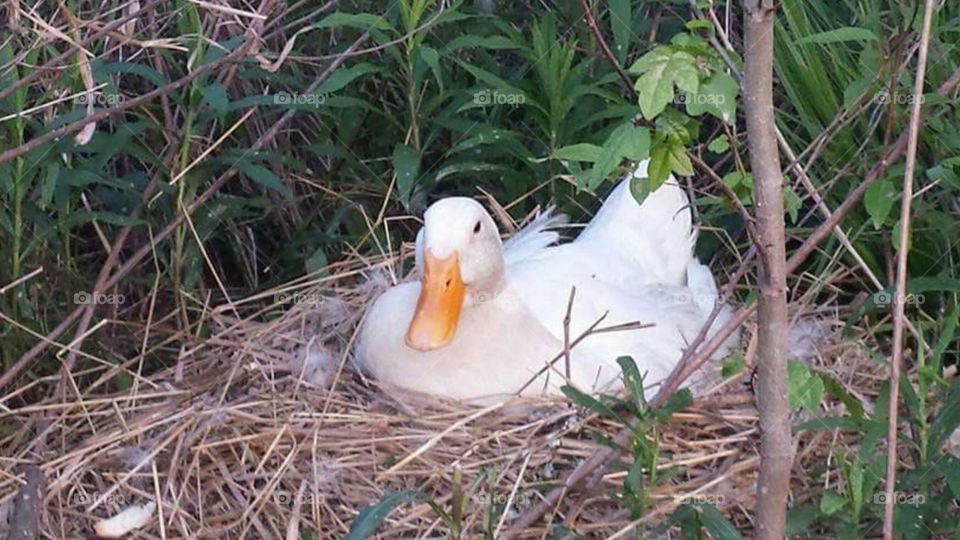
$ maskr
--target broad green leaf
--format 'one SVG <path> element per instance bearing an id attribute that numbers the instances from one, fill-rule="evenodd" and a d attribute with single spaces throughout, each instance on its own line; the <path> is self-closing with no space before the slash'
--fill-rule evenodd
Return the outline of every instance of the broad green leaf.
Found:
<path id="1" fill-rule="evenodd" d="M 736 119 L 736 100 L 739 93 L 739 84 L 733 77 L 725 73 L 719 73 L 700 84 L 696 92 L 688 93 L 686 99 L 686 109 L 689 114 L 697 116 L 707 113 L 731 125 Z"/>
<path id="2" fill-rule="evenodd" d="M 649 153 L 650 137 L 648 129 L 636 126 L 631 122 L 626 122 L 613 131 L 604 144 L 596 161 L 587 178 L 587 187 L 592 190 L 599 186 L 624 158 L 635 160 L 645 159 Z"/>
<path id="3" fill-rule="evenodd" d="M 407 490 L 407 491 L 390 492 L 385 495 L 376 503 L 362 509 L 354 520 L 347 535 L 343 540 L 363 540 L 370 537 L 377 532 L 382 523 L 397 505 L 424 498 L 420 492 Z"/>
<path id="4" fill-rule="evenodd" d="M 822 45 L 827 44 L 851 41 L 877 41 L 878 39 L 875 33 L 868 29 L 859 27 L 843 27 L 806 36 L 796 41 L 796 45 L 800 45 L 813 43 Z"/>
<path id="5" fill-rule="evenodd" d="M 596 145 L 587 143 L 580 143 L 563 147 L 555 151 L 554 155 L 555 159 L 575 161 L 594 162 L 599 160 L 603 148 Z"/>
<path id="6" fill-rule="evenodd" d="M 695 56 L 671 46 L 658 46 L 637 60 L 630 69 L 631 72 L 641 74 L 635 84 L 638 95 L 639 105 L 644 118 L 652 119 L 659 115 L 674 98 L 674 86 L 690 93 L 698 92 L 699 78 Z"/>
<path id="7" fill-rule="evenodd" d="M 820 501 L 820 511 L 825 515 L 831 515 L 839 511 L 846 503 L 846 499 L 834 490 L 826 490 L 823 494 Z"/>
<path id="8" fill-rule="evenodd" d="M 822 400 L 824 389 L 824 385 L 822 381 L 816 374 L 812 372 L 806 364 L 800 361 L 790 360 L 788 364 L 788 395 L 791 408 L 805 408 L 812 412 L 816 412 Z"/>
<path id="9" fill-rule="evenodd" d="M 403 144 L 397 144 L 394 149 L 392 157 L 394 172 L 396 176 L 396 186 L 398 195 L 400 200 L 405 207 L 408 207 L 413 188 L 419 172 L 420 162 L 420 156 L 416 150 Z"/>
<path id="10" fill-rule="evenodd" d="M 651 183 L 649 177 L 643 177 L 631 176 L 629 188 L 630 186 L 631 193 L 634 199 L 638 204 L 642 204 L 651 191 L 650 186 Z"/>
<path id="11" fill-rule="evenodd" d="M 648 165 L 648 173 L 652 191 L 661 185 L 667 180 L 671 171 L 669 157 L 669 149 L 667 145 L 658 143 L 653 145 L 651 152 L 650 161 Z"/>
<path id="12" fill-rule="evenodd" d="M 876 182 L 868 188 L 864 196 L 864 205 L 870 217 L 875 229 L 879 229 L 883 226 L 893 207 L 898 195 L 898 191 L 893 182 L 888 179 L 883 179 Z"/>

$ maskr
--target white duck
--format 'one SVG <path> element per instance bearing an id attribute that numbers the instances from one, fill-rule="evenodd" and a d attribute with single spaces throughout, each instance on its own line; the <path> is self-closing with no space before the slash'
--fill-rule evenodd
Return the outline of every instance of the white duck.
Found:
<path id="1" fill-rule="evenodd" d="M 399 284 L 380 296 L 369 311 L 358 342 L 357 356 L 362 366 L 380 380 L 414 390 L 453 398 L 488 401 L 510 395 L 559 394 L 560 386 L 572 383 L 585 392 L 614 391 L 622 386 L 617 357 L 632 355 L 649 386 L 669 375 L 688 344 L 702 328 L 718 297 L 712 274 L 691 254 L 695 238 L 687 196 L 672 177 L 639 205 L 631 193 L 628 177 L 614 191 L 575 241 L 554 247 L 559 235 L 546 230 L 566 219 L 546 213 L 502 244 L 495 222 L 479 203 L 469 198 L 456 197 L 439 200 L 426 211 L 416 245 L 418 281 Z M 544 367 L 565 349 L 564 325 L 571 288 L 576 288 L 568 329 L 570 343 L 606 314 L 601 326 L 633 322 L 652 323 L 648 328 L 590 334 L 570 350 L 570 378 L 566 379 L 565 357 L 544 372 Z M 645 178 L 647 162 L 641 163 L 633 174 Z"/>

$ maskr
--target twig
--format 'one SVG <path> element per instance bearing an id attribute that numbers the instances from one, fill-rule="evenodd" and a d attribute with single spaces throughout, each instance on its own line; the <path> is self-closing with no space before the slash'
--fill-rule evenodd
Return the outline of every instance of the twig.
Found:
<path id="1" fill-rule="evenodd" d="M 588 26 L 593 33 L 602 51 L 604 57 L 612 66 L 622 81 L 624 82 L 633 102 L 637 102 L 638 96 L 633 82 L 623 69 L 610 49 L 606 42 L 594 16 L 588 4 L 587 0 L 580 0 L 580 4 L 583 11 Z"/>
<path id="2" fill-rule="evenodd" d="M 565 374 L 568 380 L 571 376 L 570 346 L 570 329 L 572 308 L 576 292 L 576 287 L 572 285 L 569 297 L 565 316 L 563 321 L 564 347 Z"/>
<path id="3" fill-rule="evenodd" d="M 890 372 L 887 444 L 887 456 L 883 534 L 884 540 L 892 540 L 894 533 L 894 493 L 896 481 L 898 405 L 899 384 L 903 351 L 904 309 L 906 290 L 907 259 L 909 248 L 910 222 L 910 214 L 913 195 L 913 180 L 916 163 L 916 156 L 920 123 L 922 97 L 929 46 L 934 0 L 926 0 L 914 86 L 912 107 L 908 131 L 908 141 L 901 204 L 900 229 L 900 239 L 897 248 L 897 264 L 895 302 L 893 308 L 893 351 Z"/>

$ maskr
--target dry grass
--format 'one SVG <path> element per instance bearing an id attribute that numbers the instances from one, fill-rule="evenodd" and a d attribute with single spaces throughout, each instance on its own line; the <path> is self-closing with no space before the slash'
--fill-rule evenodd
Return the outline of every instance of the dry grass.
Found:
<path id="1" fill-rule="evenodd" d="M 102 362 L 74 376 L 65 396 L 54 396 L 1 415 L 5 425 L 17 425 L 0 440 L 0 504 L 6 510 L 23 481 L 25 465 L 39 458 L 47 483 L 41 531 L 52 538 L 89 535 L 94 522 L 131 505 L 160 500 L 157 516 L 138 534 L 142 537 L 299 537 L 309 530 L 318 538 L 343 537 L 360 509 L 392 490 L 418 490 L 449 511 L 454 478 L 460 475 L 466 503 L 462 529 L 476 535 L 488 529 L 496 536 L 509 529 L 511 521 L 595 449 L 594 432 L 615 433 L 621 425 L 582 413 L 561 400 L 519 400 L 486 408 L 444 401 L 380 387 L 354 370 L 347 352 L 365 305 L 382 287 L 383 278 L 367 279 L 363 271 L 371 261 L 353 260 L 330 269 L 335 275 L 207 311 L 195 337 L 161 336 L 159 324 L 150 340 L 181 348 L 177 364 L 143 375 L 140 354 L 118 364 Z M 757 453 L 756 410 L 747 384 L 749 370 L 700 396 L 692 408 L 672 418 L 661 434 L 661 468 L 679 467 L 679 475 L 650 493 L 655 503 L 642 524 L 655 525 L 678 505 L 691 500 L 712 502 L 729 513 L 739 526 L 749 527 L 745 510 L 752 507 Z M 569 492 L 550 518 L 587 535 L 610 535 L 630 529 L 629 515 L 614 502 L 626 473 L 610 466 L 598 490 Z M 858 395 L 873 395 L 884 377 L 883 369 L 850 344 L 821 349 L 819 364 Z M 823 431 L 803 435 L 795 471 L 795 488 L 819 477 L 828 486 L 838 479 L 819 476 L 834 451 L 845 452 L 843 434 Z M 447 535 L 449 526 L 422 500 L 398 506 L 381 529 L 388 537 L 433 537 Z M 35 429 L 47 428 L 48 449 L 40 457 Z M 520 533 L 521 537 L 540 538 L 550 528 L 546 524 Z M 281 295 L 298 295 L 294 305 L 269 302 Z M 114 383 L 121 372 L 133 382 L 120 392 Z M 29 386 L 2 399 L 7 404 Z M 803 500 L 803 487 L 793 495 Z"/>

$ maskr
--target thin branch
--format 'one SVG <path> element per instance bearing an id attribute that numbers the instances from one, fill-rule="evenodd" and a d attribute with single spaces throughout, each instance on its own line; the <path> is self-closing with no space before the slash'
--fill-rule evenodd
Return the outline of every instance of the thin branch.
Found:
<path id="1" fill-rule="evenodd" d="M 593 33 L 600 47 L 604 57 L 612 66 L 618 75 L 625 84 L 633 102 L 636 103 L 638 98 L 633 82 L 619 63 L 606 42 L 588 3 L 587 0 L 580 0 L 580 4 L 583 11 L 588 26 Z"/>
<path id="2" fill-rule="evenodd" d="M 898 399 L 903 347 L 904 321 L 904 308 L 906 292 L 907 259 L 909 248 L 910 222 L 910 214 L 913 195 L 913 181 L 920 124 L 923 90 L 930 38 L 932 17 L 935 4 L 934 0 L 926 0 L 914 86 L 912 107 L 908 131 L 908 138 L 906 160 L 901 201 L 900 228 L 900 239 L 897 248 L 897 263 L 895 299 L 893 315 L 894 328 L 893 337 L 893 351 L 890 373 L 890 392 L 888 416 L 887 455 L 883 533 L 884 540 L 892 540 L 894 535 L 894 493 L 896 481 L 897 450 Z"/>

